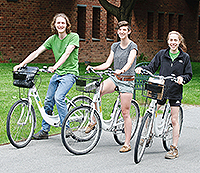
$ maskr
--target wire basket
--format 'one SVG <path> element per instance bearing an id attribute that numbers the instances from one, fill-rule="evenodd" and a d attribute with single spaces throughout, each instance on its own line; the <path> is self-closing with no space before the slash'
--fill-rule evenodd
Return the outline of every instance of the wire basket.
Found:
<path id="1" fill-rule="evenodd" d="M 162 100 L 164 95 L 165 81 L 163 80 L 152 78 L 150 77 L 148 81 L 145 82 L 145 85 L 143 85 L 142 94 L 145 97 L 157 100 Z"/>
<path id="2" fill-rule="evenodd" d="M 98 79 L 99 81 L 100 77 L 92 76 L 77 76 L 76 83 L 76 90 L 83 92 L 90 93 L 95 93 L 96 89 L 99 85 Z"/>
<path id="3" fill-rule="evenodd" d="M 34 78 L 37 73 L 39 70 L 39 68 L 37 67 L 24 67 L 26 68 L 22 68 L 22 69 L 15 72 L 13 72 L 13 80 L 14 78 L 13 85 L 15 86 L 25 88 L 32 88 L 34 86 L 35 82 Z"/>

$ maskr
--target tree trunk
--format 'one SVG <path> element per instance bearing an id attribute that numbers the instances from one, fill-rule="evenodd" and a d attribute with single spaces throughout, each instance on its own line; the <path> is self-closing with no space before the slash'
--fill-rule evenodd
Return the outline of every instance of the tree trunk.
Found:
<path id="1" fill-rule="evenodd" d="M 118 22 L 124 20 L 129 22 L 130 24 L 131 20 L 132 10 L 134 8 L 135 2 L 138 0 L 121 0 L 120 7 L 118 7 L 112 4 L 106 0 L 99 0 L 100 3 L 106 10 L 117 18 Z"/>

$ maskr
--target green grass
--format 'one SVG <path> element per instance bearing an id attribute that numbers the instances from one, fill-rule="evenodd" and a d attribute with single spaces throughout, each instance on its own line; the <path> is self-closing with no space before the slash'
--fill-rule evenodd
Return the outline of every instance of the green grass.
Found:
<path id="1" fill-rule="evenodd" d="M 18 87 L 13 86 L 13 80 L 12 71 L 13 67 L 17 64 L 12 63 L 8 63 L 6 64 L 0 64 L 0 74 L 1 78 L 0 83 L 0 132 L 0 144 L 8 143 L 10 141 L 7 139 L 6 130 L 6 121 L 9 110 L 13 103 L 19 99 L 19 91 Z M 200 87 L 199 85 L 200 81 L 200 73 L 198 73 L 198 69 L 200 68 L 200 63 L 192 63 L 193 73 L 193 77 L 192 81 L 184 86 L 183 103 L 185 104 L 200 105 L 200 91 L 199 93 Z M 117 92 L 103 96 L 102 101 L 102 106 L 103 112 L 105 119 L 107 119 L 114 103 L 115 98 L 117 97 Z M 48 83 L 52 75 L 52 74 L 41 73 L 40 77 L 41 77 L 42 81 L 39 90 L 39 94 L 42 101 L 44 102 L 44 98 L 45 98 L 48 86 Z M 33 103 L 35 110 L 37 119 L 37 123 L 36 132 L 40 130 L 42 118 L 35 104 L 36 103 Z M 141 92 L 140 91 L 136 91 L 136 99 L 139 103 L 140 105 L 145 102 L 145 98 L 141 96 Z M 70 91 L 69 94 L 72 98 L 73 97 L 82 93 L 76 90 L 76 86 L 74 85 Z M 50 135 L 51 134 L 60 133 L 60 128 L 51 127 Z M 81 75 L 83 75 L 86 67 L 84 63 L 80 63 L 80 68 L 79 70 Z M 47 65 L 48 66 L 52 64 L 30 64 L 29 65 L 33 66 L 37 66 L 41 68 L 42 68 L 43 65 Z M 98 65 L 96 64 L 91 64 L 94 65 Z M 143 112 L 143 110 L 140 111 Z"/>

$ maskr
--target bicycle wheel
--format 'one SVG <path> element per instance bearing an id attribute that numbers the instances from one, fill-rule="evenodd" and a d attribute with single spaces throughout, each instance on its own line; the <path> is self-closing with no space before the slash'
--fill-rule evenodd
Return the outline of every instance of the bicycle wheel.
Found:
<path id="1" fill-rule="evenodd" d="M 82 104 L 86 104 L 90 105 L 92 103 L 92 99 L 90 97 L 82 95 L 79 95 L 74 97 L 70 100 L 72 101 L 69 101 L 68 111 L 72 110 L 74 107 L 77 107 L 81 105 Z"/>
<path id="2" fill-rule="evenodd" d="M 172 131 L 173 133 L 173 128 L 171 120 L 171 113 L 169 112 L 167 116 L 168 116 L 167 120 L 166 124 L 167 123 L 166 129 L 163 139 L 162 137 L 163 146 L 166 151 L 169 151 L 170 150 L 170 146 L 173 142 L 173 136 Z M 179 108 L 179 135 L 181 134 L 183 119 L 183 110 L 181 106 Z"/>
<path id="3" fill-rule="evenodd" d="M 8 138 L 13 146 L 17 148 L 22 148 L 26 146 L 31 140 L 35 128 L 36 122 L 35 112 L 33 107 L 32 104 L 30 110 L 29 108 L 29 104 L 27 100 L 18 100 L 18 101 L 14 103 L 9 111 L 7 118 L 7 125 L 6 130 L 7 128 L 7 134 Z"/>
<path id="4" fill-rule="evenodd" d="M 89 106 L 84 105 L 84 106 L 75 107 L 75 108 L 70 111 L 64 120 L 62 126 L 61 134 L 62 142 L 67 150 L 72 153 L 76 155 L 80 155 L 85 154 L 89 152 L 96 146 L 99 141 L 101 133 L 101 122 L 98 114 L 96 110 L 94 110 Z M 90 122 L 92 116 L 94 117 L 93 120 L 97 123 L 92 131 L 88 133 L 84 133 L 86 128 Z M 69 126 L 68 131 L 70 131 L 70 137 L 66 137 L 66 126 Z"/>
<path id="5" fill-rule="evenodd" d="M 134 161 L 136 164 L 140 162 L 142 158 L 146 148 L 147 147 L 149 146 L 152 139 L 151 133 L 153 125 L 153 118 L 150 116 L 153 115 L 147 112 L 143 118 L 139 129 L 138 135 L 136 141 L 134 153 Z"/>
<path id="6" fill-rule="evenodd" d="M 120 111 L 118 115 L 117 114 L 118 118 L 117 126 L 115 126 L 115 129 L 113 134 L 114 136 L 115 141 L 120 145 L 123 145 L 125 141 L 125 134 L 124 125 L 124 121 L 121 111 Z M 131 139 L 132 139 L 137 129 L 139 121 L 140 113 L 139 107 L 137 102 L 136 101 L 132 99 L 131 103 L 130 112 L 130 117 L 132 121 L 132 126 Z"/>

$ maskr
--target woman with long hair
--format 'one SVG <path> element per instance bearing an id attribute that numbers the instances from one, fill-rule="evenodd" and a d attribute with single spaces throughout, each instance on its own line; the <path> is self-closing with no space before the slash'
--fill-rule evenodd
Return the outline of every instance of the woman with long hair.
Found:
<path id="1" fill-rule="evenodd" d="M 165 84 L 168 89 L 165 95 L 165 97 L 162 101 L 158 101 L 158 110 L 162 104 L 163 106 L 168 98 L 170 100 L 169 101 L 171 109 L 171 117 L 173 128 L 173 143 L 170 147 L 170 151 L 165 155 L 165 158 L 172 159 L 179 157 L 177 148 L 179 136 L 179 123 L 178 121 L 179 107 L 181 104 L 183 88 L 183 83 L 185 84 L 189 82 L 191 80 L 192 76 L 192 69 L 189 55 L 186 53 L 187 49 L 186 45 L 185 44 L 183 36 L 178 32 L 176 31 L 171 31 L 170 33 L 169 31 L 167 38 L 168 48 L 166 49 L 160 50 L 155 56 L 149 64 L 150 65 L 146 66 L 139 67 L 135 69 L 136 73 L 140 74 L 143 68 L 144 69 L 148 70 L 154 73 L 158 70 L 159 66 L 160 68 L 159 75 L 164 76 L 168 76 L 172 74 L 176 75 L 176 76 L 178 80 L 176 84 L 175 82 L 168 80 L 166 80 Z"/>

